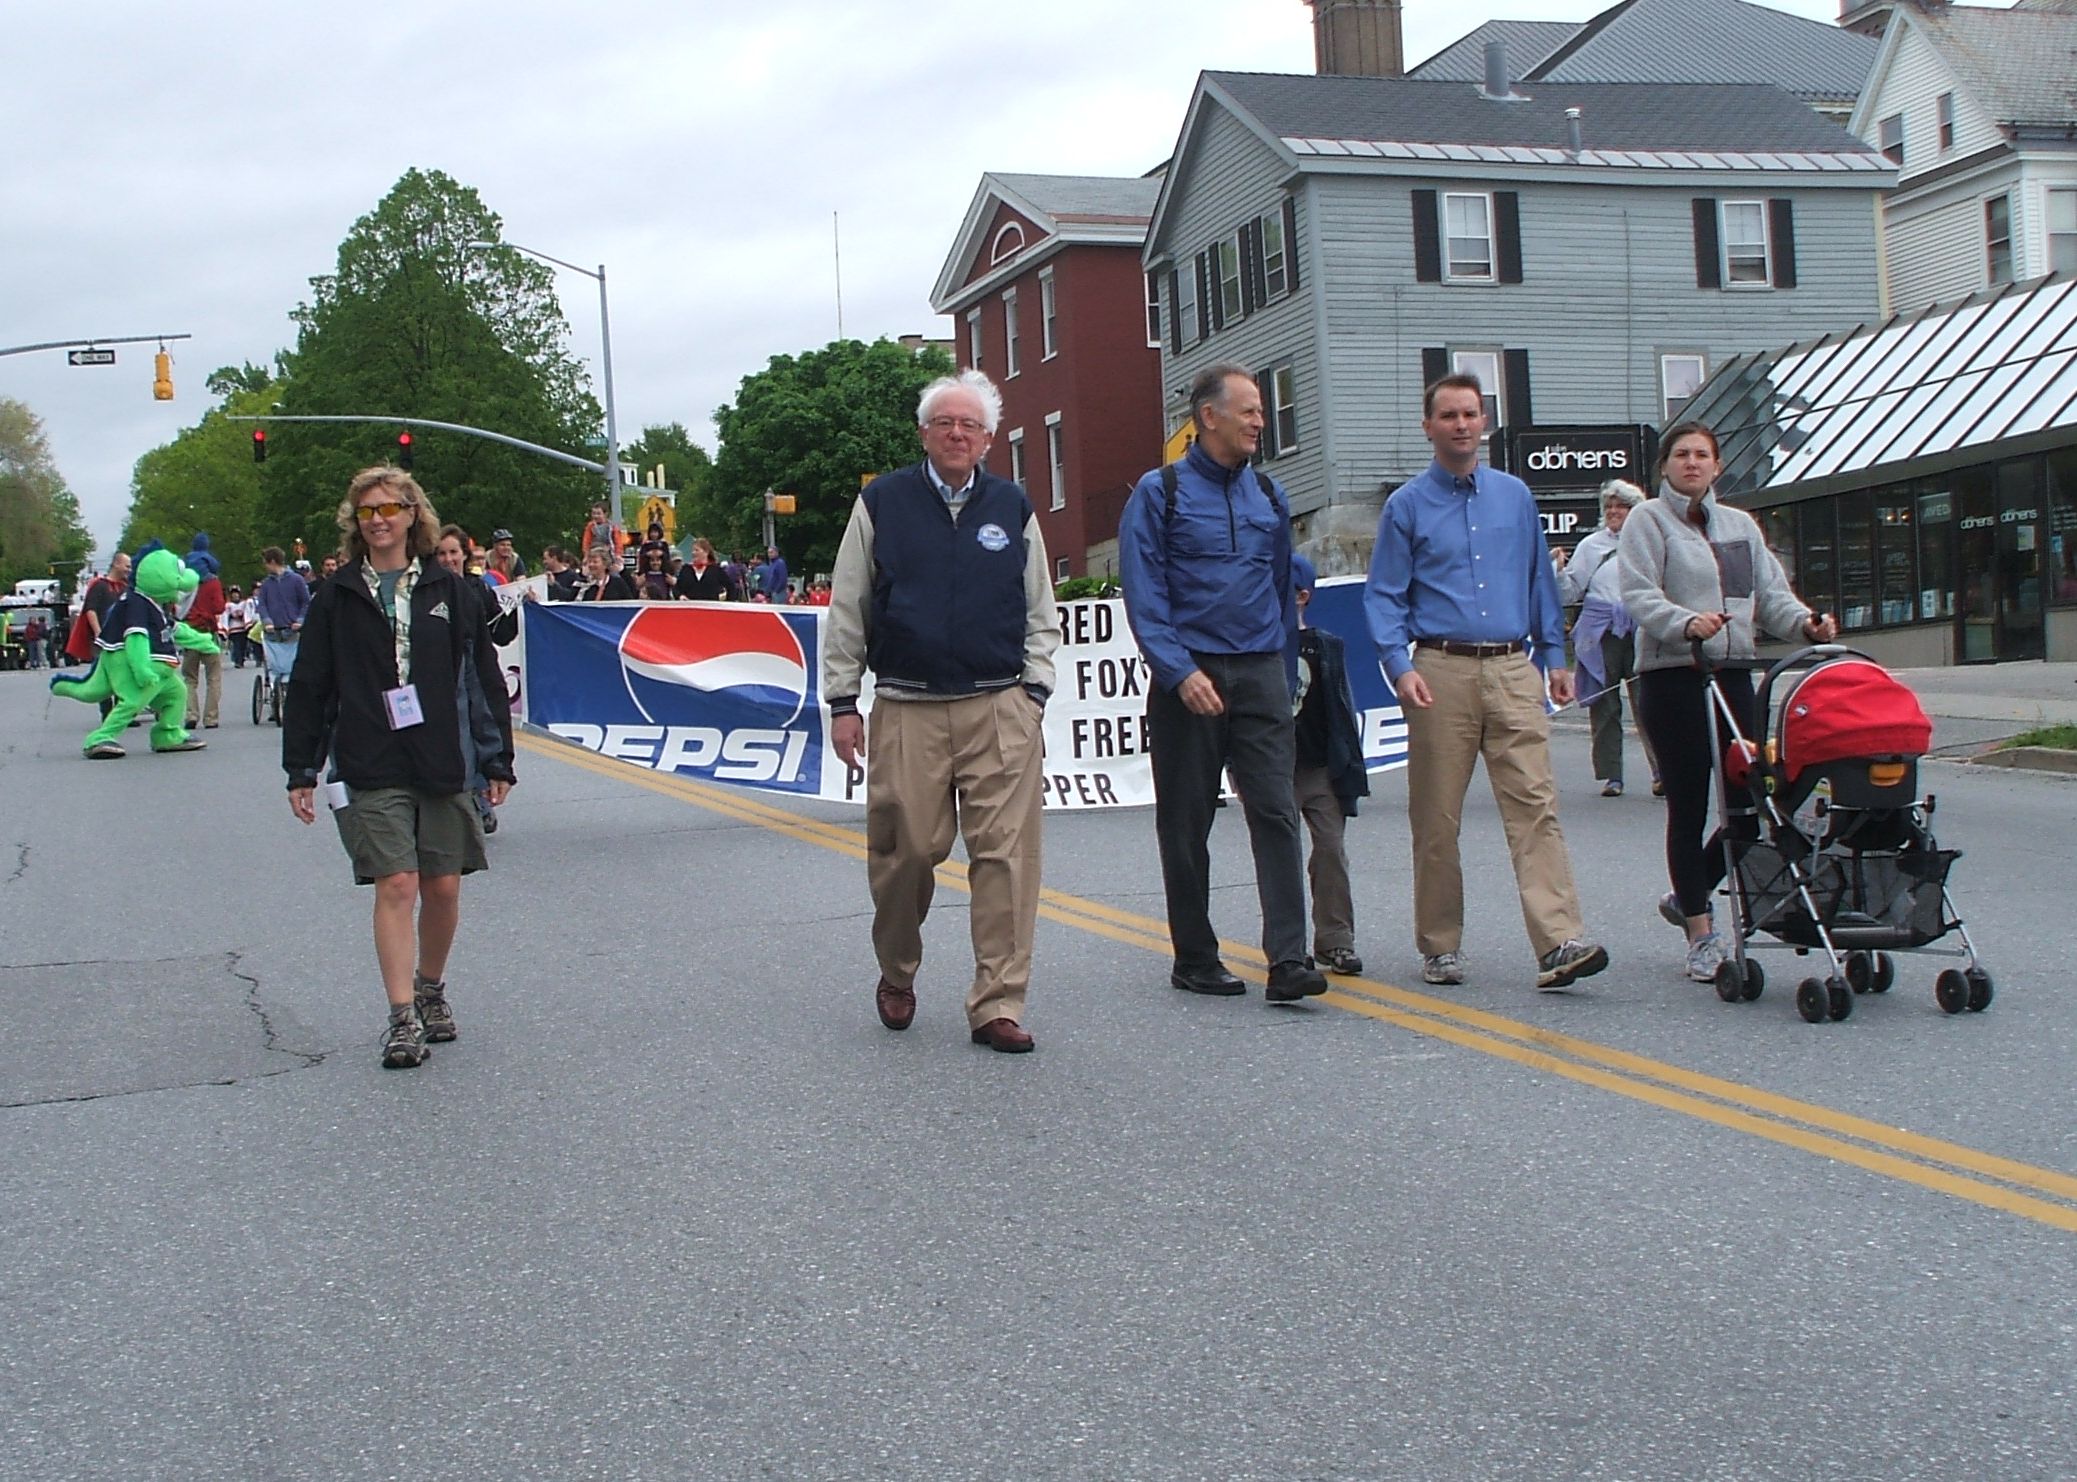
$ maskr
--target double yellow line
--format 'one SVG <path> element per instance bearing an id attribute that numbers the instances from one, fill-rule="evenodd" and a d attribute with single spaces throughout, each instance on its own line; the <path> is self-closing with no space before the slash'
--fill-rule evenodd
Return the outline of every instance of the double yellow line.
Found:
<path id="1" fill-rule="evenodd" d="M 1321 1001 L 1419 1034 L 2067 1231 L 2077 1231 L 2077 1177 L 1905 1130 L 1381 982 L 1343 978 Z M 853 827 L 809 819 L 740 790 L 706 784 L 599 756 L 581 747 L 525 736 L 519 744 L 533 753 L 851 857 L 865 858 L 864 835 Z M 1165 956 L 1171 951 L 1165 922 L 1061 892 L 1043 889 L 1039 914 L 1048 920 Z M 1244 944 L 1224 942 L 1228 962 L 1242 976 L 1261 983 L 1267 976 L 1261 952 Z M 963 891 L 968 888 L 964 866 L 950 860 L 936 871 L 941 884 Z"/>

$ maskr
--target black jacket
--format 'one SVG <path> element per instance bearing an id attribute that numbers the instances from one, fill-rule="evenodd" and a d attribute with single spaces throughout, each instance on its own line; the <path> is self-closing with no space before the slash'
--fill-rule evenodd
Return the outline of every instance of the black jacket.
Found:
<path id="1" fill-rule="evenodd" d="M 1310 627 L 1300 630 L 1301 654 L 1314 660 L 1314 680 L 1304 702 L 1307 712 L 1316 707 L 1325 732 L 1326 767 L 1331 790 L 1335 793 L 1345 816 L 1356 817 L 1359 799 L 1369 794 L 1368 774 L 1365 765 L 1359 723 L 1347 674 L 1344 641 L 1336 634 Z"/>
<path id="2" fill-rule="evenodd" d="M 735 600 L 735 595 L 721 566 L 715 563 L 708 564 L 702 572 L 696 571 L 694 564 L 688 560 L 681 566 L 676 582 L 674 595 L 677 600 L 720 601 Z"/>
<path id="3" fill-rule="evenodd" d="M 368 588 L 359 565 L 344 568 L 318 588 L 305 623 L 287 694 L 281 755 L 290 788 L 314 786 L 329 754 L 340 778 L 351 788 L 410 787 L 432 794 L 456 794 L 468 788 L 456 717 L 464 651 L 473 652 L 488 706 L 502 740 L 502 749 L 478 759 L 485 778 L 514 781 L 509 703 L 478 595 L 427 557 L 411 595 L 411 680 L 417 687 L 424 723 L 401 730 L 390 730 L 383 694 L 397 685 L 394 638 L 388 618 Z"/>
<path id="4" fill-rule="evenodd" d="M 635 590 L 625 574 L 617 570 L 609 574 L 603 590 L 591 583 L 588 577 L 582 579 L 571 595 L 570 600 L 583 601 L 633 601 L 636 596 Z"/>

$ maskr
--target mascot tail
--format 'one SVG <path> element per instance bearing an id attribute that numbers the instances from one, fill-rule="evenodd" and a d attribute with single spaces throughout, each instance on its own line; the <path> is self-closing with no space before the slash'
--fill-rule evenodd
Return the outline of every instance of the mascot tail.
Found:
<path id="1" fill-rule="evenodd" d="M 98 665 L 85 675 L 65 673 L 54 674 L 48 683 L 52 694 L 90 704 L 96 704 L 113 697 L 113 691 L 104 665 Z"/>

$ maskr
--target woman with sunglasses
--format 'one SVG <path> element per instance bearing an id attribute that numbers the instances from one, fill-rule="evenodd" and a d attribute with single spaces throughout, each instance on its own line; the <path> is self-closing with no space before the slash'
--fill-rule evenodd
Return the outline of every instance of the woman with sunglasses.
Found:
<path id="1" fill-rule="evenodd" d="M 373 922 L 377 958 L 390 1011 L 381 1058 L 385 1068 L 411 1068 L 426 1059 L 428 1042 L 457 1038 L 443 976 L 459 918 L 460 876 L 488 867 L 480 824 L 469 794 L 458 717 L 465 655 L 472 655 L 502 748 L 478 759 L 492 804 L 501 803 L 514 778 L 508 699 L 477 594 L 435 559 L 440 523 L 417 483 L 400 468 L 376 466 L 354 476 L 336 517 L 342 533 L 340 566 L 313 595 L 288 692 L 282 749 L 292 812 L 306 824 L 315 821 L 321 769 L 330 761 L 324 793 L 358 882 L 375 886 Z"/>

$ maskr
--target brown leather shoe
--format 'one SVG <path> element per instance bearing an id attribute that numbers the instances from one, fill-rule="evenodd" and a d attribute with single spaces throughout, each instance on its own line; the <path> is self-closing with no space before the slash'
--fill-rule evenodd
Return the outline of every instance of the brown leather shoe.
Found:
<path id="1" fill-rule="evenodd" d="M 1019 1026 L 1016 1021 L 1006 1018 L 997 1018 L 971 1031 L 971 1041 L 1001 1053 L 1029 1053 L 1036 1046 L 1033 1037 Z"/>
<path id="2" fill-rule="evenodd" d="M 916 1009 L 916 1000 L 913 988 L 903 988 L 895 986 L 882 977 L 878 983 L 875 996 L 878 1015 L 884 1026 L 891 1030 L 899 1031 L 908 1028 L 913 1020 Z"/>

